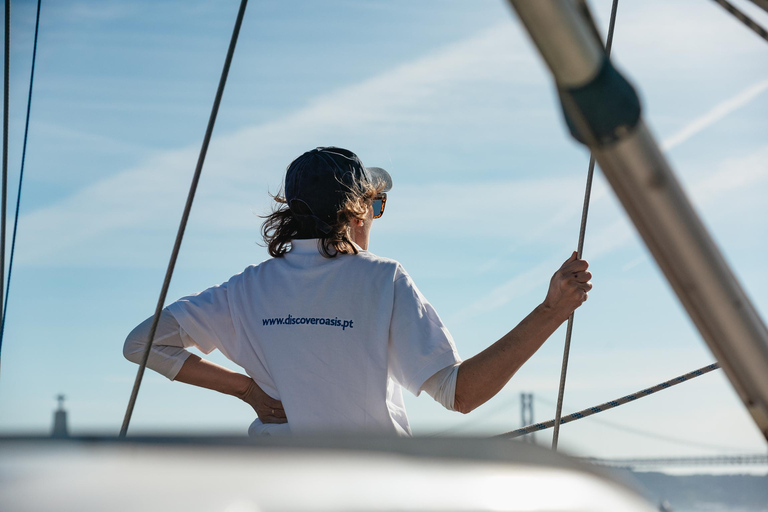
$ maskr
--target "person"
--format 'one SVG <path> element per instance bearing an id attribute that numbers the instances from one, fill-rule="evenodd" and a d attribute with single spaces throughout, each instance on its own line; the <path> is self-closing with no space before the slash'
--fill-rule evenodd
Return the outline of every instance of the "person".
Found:
<path id="1" fill-rule="evenodd" d="M 462 362 L 452 337 L 438 315 L 399 262 L 374 255 L 368 249 L 373 221 L 383 215 L 393 179 L 385 169 L 364 166 L 355 154 L 343 148 L 325 147 L 306 152 L 287 166 L 283 195 L 275 195 L 276 207 L 266 218 L 261 232 L 272 258 L 247 268 L 224 283 L 172 303 L 162 311 L 147 366 L 172 379 L 237 397 L 251 406 L 258 417 L 248 430 L 251 435 L 299 434 L 325 432 L 369 432 L 412 435 L 402 396 L 403 388 L 417 396 L 424 391 L 447 408 L 466 414 L 496 395 L 555 330 L 585 301 L 592 286 L 588 263 L 572 254 L 553 276 L 544 301 L 506 335 L 476 355 Z M 148 318 L 129 334 L 124 345 L 124 356 L 137 364 L 142 358 L 152 320 Z M 245 371 L 246 375 L 221 367 L 187 351 L 193 346 L 205 354 L 217 349 Z"/>

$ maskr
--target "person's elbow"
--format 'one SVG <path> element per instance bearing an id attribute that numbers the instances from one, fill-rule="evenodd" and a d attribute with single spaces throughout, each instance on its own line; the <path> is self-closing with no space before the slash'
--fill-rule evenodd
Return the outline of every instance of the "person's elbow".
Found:
<path id="1" fill-rule="evenodd" d="M 477 407 L 460 393 L 458 387 L 456 390 L 453 409 L 457 412 L 464 414 L 468 414 Z"/>
<path id="2" fill-rule="evenodd" d="M 454 393 L 453 411 L 454 410 L 462 414 L 468 414 L 479 405 L 473 396 L 473 387 L 472 379 L 467 377 L 466 368 L 463 362 L 458 368 Z"/>
<path id="3" fill-rule="evenodd" d="M 139 364 L 142 358 L 144 346 L 135 334 L 135 329 L 127 337 L 123 346 L 123 355 L 127 360 L 137 364 Z"/>

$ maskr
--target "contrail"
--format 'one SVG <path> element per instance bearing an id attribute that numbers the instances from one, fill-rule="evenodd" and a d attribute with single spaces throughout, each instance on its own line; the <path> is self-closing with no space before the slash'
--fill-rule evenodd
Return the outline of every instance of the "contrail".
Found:
<path id="1" fill-rule="evenodd" d="M 663 141 L 661 145 L 664 151 L 668 151 L 684 142 L 696 134 L 712 125 L 731 113 L 749 103 L 768 88 L 768 78 L 754 85 L 749 87 L 735 96 L 722 102 L 700 117 L 695 119 L 689 123 L 679 131 Z"/>
<path id="2" fill-rule="evenodd" d="M 546 283 L 548 276 L 542 267 L 556 263 L 553 259 L 523 274 L 519 274 L 506 282 L 501 284 L 489 292 L 486 297 L 471 304 L 455 315 L 452 321 L 459 323 L 476 316 L 484 311 L 490 311 L 509 303 L 512 299 Z M 750 102 L 768 88 L 768 78 L 747 88 L 733 97 L 722 102 L 703 115 L 691 121 L 679 131 L 663 141 L 661 145 L 664 151 L 668 151 Z M 608 252 L 625 242 L 629 235 L 625 233 L 616 234 L 624 225 L 624 221 L 619 219 L 603 229 L 602 233 L 610 235 L 602 236 L 606 240 L 602 247 L 598 241 L 598 247 L 590 250 L 592 257 Z M 636 265 L 636 260 L 627 264 L 625 268 Z"/>

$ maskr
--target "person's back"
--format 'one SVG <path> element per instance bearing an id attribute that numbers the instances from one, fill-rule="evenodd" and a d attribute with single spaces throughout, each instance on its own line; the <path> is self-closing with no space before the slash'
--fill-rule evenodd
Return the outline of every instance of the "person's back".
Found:
<path id="1" fill-rule="evenodd" d="M 400 265 L 395 261 L 378 257 L 366 251 L 329 258 L 320 253 L 317 240 L 293 240 L 291 250 L 283 256 L 249 267 L 220 287 L 213 287 L 200 294 L 179 300 L 168 308 L 188 335 L 205 351 L 218 347 L 231 360 L 246 370 L 265 392 L 282 401 L 292 433 L 354 431 L 411 434 L 402 399 L 401 385 L 417 394 L 423 383 L 437 371 L 458 362 L 452 341 L 433 309 L 422 297 Z M 211 310 L 222 310 L 222 315 L 212 315 Z"/>
<path id="2" fill-rule="evenodd" d="M 239 397 L 259 415 L 249 431 L 250 435 L 357 431 L 411 435 L 402 397 L 402 387 L 417 395 L 423 390 L 448 409 L 467 413 L 497 394 L 517 370 L 586 298 L 591 286 L 587 263 L 573 254 L 552 277 L 546 299 L 511 331 L 477 355 L 463 362 L 459 359 L 454 342 L 440 318 L 397 262 L 367 253 L 372 221 L 382 216 L 392 181 L 388 173 L 381 168 L 366 168 L 354 153 L 340 148 L 318 148 L 295 158 L 286 171 L 284 196 L 274 196 L 277 206 L 267 217 L 261 230 L 272 259 L 250 267 L 223 284 L 173 302 L 162 313 L 147 365 L 166 377 Z M 152 317 L 133 329 L 122 348 L 127 359 L 138 363 L 144 354 Z M 196 346 L 207 354 L 215 349 L 246 370 L 247 376 L 214 364 L 185 350 Z"/>

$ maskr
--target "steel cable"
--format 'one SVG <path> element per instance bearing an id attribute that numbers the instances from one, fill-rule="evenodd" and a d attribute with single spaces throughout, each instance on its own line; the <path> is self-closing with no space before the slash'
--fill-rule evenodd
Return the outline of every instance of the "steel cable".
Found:
<path id="1" fill-rule="evenodd" d="M 7 190 L 8 141 L 9 109 L 9 72 L 10 50 L 10 0 L 5 0 L 4 46 L 4 92 L 3 131 L 2 166 L 2 177 L 0 209 L 0 304 L 3 304 L 3 296 L 5 277 L 5 250 L 6 228 Z M 4 313 L 0 307 L 0 325 L 4 320 Z"/>
<path id="2" fill-rule="evenodd" d="M 751 2 L 765 11 L 768 12 L 768 0 L 751 0 Z"/>
<path id="3" fill-rule="evenodd" d="M 2 349 L 4 334 L 4 328 L 6 321 L 12 271 L 14 258 L 21 197 L 25 163 L 25 158 L 27 145 L 30 117 L 32 99 L 38 37 L 41 4 L 41 0 L 38 0 L 32 58 L 25 127 L 23 142 L 20 173 L 17 195 L 11 248 L 10 252 L 9 263 L 4 302 L 2 308 L 2 318 L 0 321 L 0 352 Z"/>
<path id="4" fill-rule="evenodd" d="M 766 41 L 768 42 L 768 31 L 761 26 L 755 21 L 726 0 L 713 0 L 717 3 L 732 15 L 757 34 Z"/>
<path id="5" fill-rule="evenodd" d="M 574 319 L 574 313 L 572 313 L 568 319 L 559 387 L 556 411 L 555 428 L 553 432 L 552 448 L 556 450 L 559 438 L 559 428 L 562 411 L 567 371 Z M 578 258 L 582 257 L 590 199 L 595 165 L 595 156 L 590 152 L 590 156 L 580 228 L 577 251 Z M 613 0 L 607 37 L 606 42 L 606 55 L 610 57 L 614 32 L 618 4 L 618 0 Z"/>
<path id="6" fill-rule="evenodd" d="M 215 123 L 231 63 L 239 34 L 247 3 L 247 0 L 242 0 L 239 9 L 212 109 L 187 199 L 167 270 L 150 329 L 148 339 L 136 377 L 119 436 L 125 438 L 131 418 L 156 331 L 159 319 L 163 308 L 190 212 Z"/>

